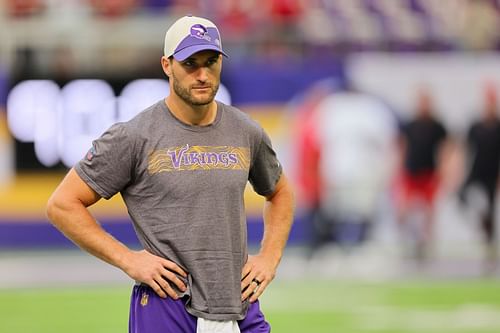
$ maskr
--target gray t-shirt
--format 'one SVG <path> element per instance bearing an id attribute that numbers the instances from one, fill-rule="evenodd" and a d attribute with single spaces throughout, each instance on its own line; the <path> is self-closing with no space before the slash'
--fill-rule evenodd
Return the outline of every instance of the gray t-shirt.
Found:
<path id="1" fill-rule="evenodd" d="M 267 195 L 273 193 L 282 170 L 268 137 L 259 125 L 238 109 L 218 102 L 216 120 L 208 126 L 190 126 L 175 118 L 162 100 L 144 111 L 128 122 L 115 124 L 97 140 L 84 158 L 75 166 L 75 170 L 84 181 L 100 195 L 107 199 L 120 192 L 124 200 L 139 239 L 144 248 L 152 253 L 173 261 L 189 273 L 187 310 L 195 316 L 213 320 L 240 320 L 245 318 L 248 302 L 241 303 L 241 276 L 242 268 L 247 259 L 247 232 L 243 193 L 248 180 L 258 194 Z"/>

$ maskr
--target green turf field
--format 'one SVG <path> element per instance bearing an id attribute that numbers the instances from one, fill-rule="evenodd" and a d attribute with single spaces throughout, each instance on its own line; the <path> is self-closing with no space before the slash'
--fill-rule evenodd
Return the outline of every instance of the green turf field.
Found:
<path id="1" fill-rule="evenodd" d="M 276 281 L 262 300 L 262 306 L 274 332 L 299 333 L 358 333 L 371 332 L 382 333 L 427 332 L 446 333 L 454 332 L 467 333 L 500 333 L 500 280 L 437 281 L 366 283 L 353 283 L 334 281 L 317 281 L 309 280 L 288 282 Z M 94 287 L 96 288 L 0 290 L 0 332 L 41 333 L 69 332 L 74 333 L 110 333 L 127 331 L 129 288 L 114 288 Z"/>

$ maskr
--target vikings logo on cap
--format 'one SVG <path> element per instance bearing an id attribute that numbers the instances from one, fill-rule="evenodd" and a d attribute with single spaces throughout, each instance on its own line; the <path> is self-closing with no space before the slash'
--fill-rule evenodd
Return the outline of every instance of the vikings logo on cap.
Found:
<path id="1" fill-rule="evenodd" d="M 196 24 L 192 26 L 190 30 L 190 35 L 193 37 L 200 39 L 204 39 L 208 41 L 212 40 L 208 34 L 208 29 L 202 25 L 200 24 Z"/>

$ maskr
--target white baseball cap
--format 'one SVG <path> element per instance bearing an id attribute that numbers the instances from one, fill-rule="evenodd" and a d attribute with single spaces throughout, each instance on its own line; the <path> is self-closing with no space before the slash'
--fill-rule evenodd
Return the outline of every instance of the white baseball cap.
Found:
<path id="1" fill-rule="evenodd" d="M 173 56 L 178 61 L 183 61 L 193 54 L 203 50 L 213 50 L 219 52 L 227 57 L 227 55 L 222 49 L 222 45 L 219 31 L 215 24 L 209 20 L 204 18 L 192 16 L 185 16 L 175 21 L 167 31 L 165 36 L 164 55 L 167 57 Z"/>

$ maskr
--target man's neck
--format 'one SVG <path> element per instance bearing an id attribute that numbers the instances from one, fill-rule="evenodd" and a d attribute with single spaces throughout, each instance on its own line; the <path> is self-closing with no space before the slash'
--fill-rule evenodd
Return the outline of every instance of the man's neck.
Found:
<path id="1" fill-rule="evenodd" d="M 214 122 L 216 117 L 217 111 L 217 105 L 214 99 L 211 103 L 206 105 L 194 106 L 186 103 L 182 100 L 169 95 L 165 100 L 167 106 L 174 116 L 182 122 L 188 124 L 188 125 L 205 126 L 209 125 Z"/>

